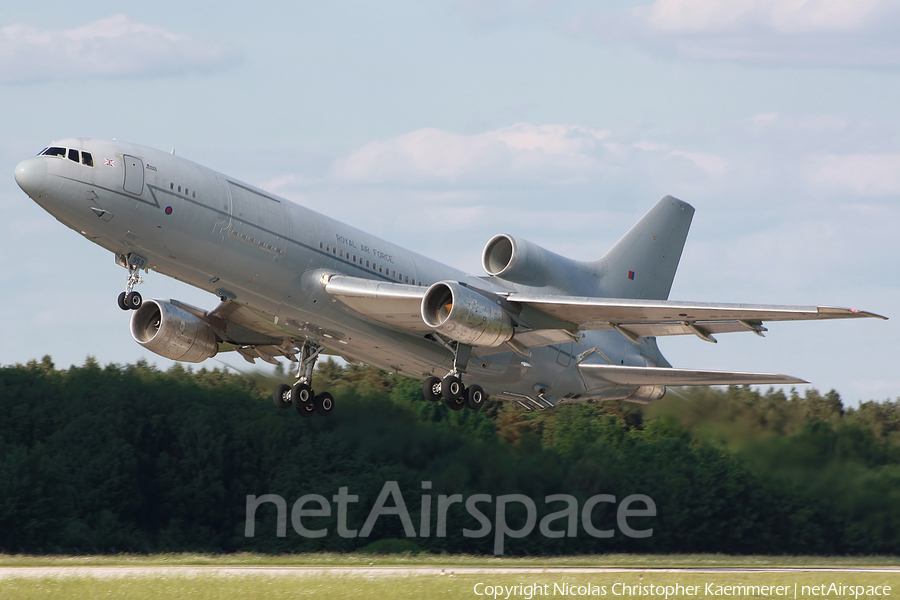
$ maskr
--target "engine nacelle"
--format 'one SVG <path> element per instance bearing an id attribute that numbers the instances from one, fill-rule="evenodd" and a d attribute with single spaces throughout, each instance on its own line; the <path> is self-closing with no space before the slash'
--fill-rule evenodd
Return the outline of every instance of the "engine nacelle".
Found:
<path id="1" fill-rule="evenodd" d="M 130 324 L 131 333 L 134 340 L 147 349 L 164 357 L 173 360 L 198 363 L 216 355 L 218 350 L 216 334 L 209 325 L 194 315 L 179 308 L 166 300 L 144 300 L 141 307 L 133 313 Z"/>
<path id="2" fill-rule="evenodd" d="M 426 292 L 421 304 L 421 316 L 428 326 L 456 341 L 476 346 L 499 346 L 513 337 L 514 332 L 510 315 L 502 308 L 485 296 L 456 283 L 447 281 L 433 284 Z"/>
<path id="3" fill-rule="evenodd" d="M 625 399 L 625 401 L 643 404 L 648 404 L 653 401 L 661 399 L 665 396 L 667 390 L 665 386 L 655 385 L 657 386 L 639 386 L 636 391 Z"/>
<path id="4" fill-rule="evenodd" d="M 533 243 L 507 234 L 499 234 L 490 239 L 483 250 L 482 265 L 487 274 L 509 281 L 530 286 L 550 286 L 569 293 L 582 293 L 586 295 L 593 295 L 597 279 L 585 263 L 560 256 Z"/>

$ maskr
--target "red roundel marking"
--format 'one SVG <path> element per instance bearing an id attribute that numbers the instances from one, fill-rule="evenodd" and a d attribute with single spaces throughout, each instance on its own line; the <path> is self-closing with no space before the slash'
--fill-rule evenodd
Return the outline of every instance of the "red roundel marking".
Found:
<path id="1" fill-rule="evenodd" d="M 165 209 L 165 213 L 168 215 L 171 215 L 173 211 L 172 207 L 171 206 L 167 206 Z"/>

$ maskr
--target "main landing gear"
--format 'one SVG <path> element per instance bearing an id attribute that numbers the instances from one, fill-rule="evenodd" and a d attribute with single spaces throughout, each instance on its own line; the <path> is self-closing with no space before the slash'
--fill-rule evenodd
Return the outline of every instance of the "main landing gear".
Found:
<path id="1" fill-rule="evenodd" d="M 128 269 L 128 276 L 126 282 L 125 291 L 121 292 L 118 297 L 118 305 L 121 310 L 136 310 L 140 308 L 142 304 L 142 297 L 140 293 L 133 290 L 134 286 L 145 282 L 140 276 L 140 270 L 146 267 L 147 262 L 144 258 L 134 254 L 130 254 L 126 257 L 117 254 L 117 262 Z"/>
<path id="2" fill-rule="evenodd" d="M 323 348 L 314 342 L 307 340 L 302 345 L 300 351 L 298 372 L 297 377 L 298 381 L 292 386 L 284 384 L 278 386 L 273 393 L 273 400 L 276 407 L 286 409 L 293 405 L 301 417 L 308 418 L 314 415 L 327 416 L 334 411 L 334 398 L 330 393 L 326 392 L 316 395 L 311 385 L 312 373 L 318 356 Z"/>
<path id="3" fill-rule="evenodd" d="M 482 387 L 476 384 L 467 387 L 463 385 L 460 374 L 464 373 L 471 351 L 471 347 L 457 343 L 452 345 L 440 340 L 454 355 L 453 368 L 449 374 L 442 379 L 433 376 L 426 379 L 423 385 L 423 395 L 428 401 L 436 402 L 443 399 L 450 409 L 457 411 L 467 407 L 472 410 L 479 410 L 485 403 L 487 395 Z"/>
<path id="4" fill-rule="evenodd" d="M 427 400 L 434 402 L 443 400 L 451 410 L 457 411 L 466 408 L 473 410 L 479 410 L 485 403 L 487 395 L 481 386 L 476 384 L 467 387 L 463 385 L 459 376 L 452 372 L 442 379 L 433 376 L 426 379 L 423 385 L 423 394 Z"/>

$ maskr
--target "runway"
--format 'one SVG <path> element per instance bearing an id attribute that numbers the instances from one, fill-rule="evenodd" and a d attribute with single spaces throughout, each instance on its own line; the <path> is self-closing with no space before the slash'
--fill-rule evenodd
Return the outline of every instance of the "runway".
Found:
<path id="1" fill-rule="evenodd" d="M 396 567 L 363 566 L 357 567 L 337 566 L 165 566 L 47 566 L 43 567 L 0 567 L 0 580 L 14 578 L 90 578 L 105 579 L 131 577 L 307 577 L 321 576 L 374 578 L 475 575 L 500 575 L 633 573 L 638 574 L 659 573 L 736 574 L 759 573 L 856 573 L 875 574 L 900 573 L 900 567 L 697 567 L 667 568 L 613 567 L 468 567 L 402 566 Z"/>

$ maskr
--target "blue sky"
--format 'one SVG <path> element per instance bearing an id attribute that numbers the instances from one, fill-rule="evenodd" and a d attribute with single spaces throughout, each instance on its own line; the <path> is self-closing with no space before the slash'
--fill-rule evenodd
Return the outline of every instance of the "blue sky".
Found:
<path id="1" fill-rule="evenodd" d="M 789 373 L 809 380 L 822 391 L 835 387 L 847 401 L 900 397 L 900 375 L 896 367 L 899 311 L 900 127 L 900 6 L 886 0 L 663 0 L 596 2 L 503 1 L 383 2 L 156 3 L 119 8 L 52 1 L 0 7 L 0 200 L 7 216 L 0 224 L 0 364 L 23 362 L 50 353 L 58 365 L 80 364 L 91 354 L 103 363 L 147 359 L 166 367 L 170 362 L 147 353 L 129 338 L 128 316 L 114 305 L 126 275 L 109 254 L 62 226 L 21 193 L 12 177 L 15 164 L 57 139 L 72 136 L 114 137 L 169 150 L 473 273 L 480 273 L 480 250 L 493 233 L 511 232 L 572 258 L 596 259 L 664 194 L 673 194 L 698 209 L 671 297 L 682 300 L 839 305 L 863 308 L 894 317 L 891 321 L 772 324 L 767 338 L 727 333 L 716 346 L 695 339 L 663 339 L 660 346 L 675 366 Z M 153 272 L 139 289 L 145 297 L 173 297 L 211 309 L 217 299 Z M 246 369 L 243 359 L 226 355 L 216 359 Z"/>

